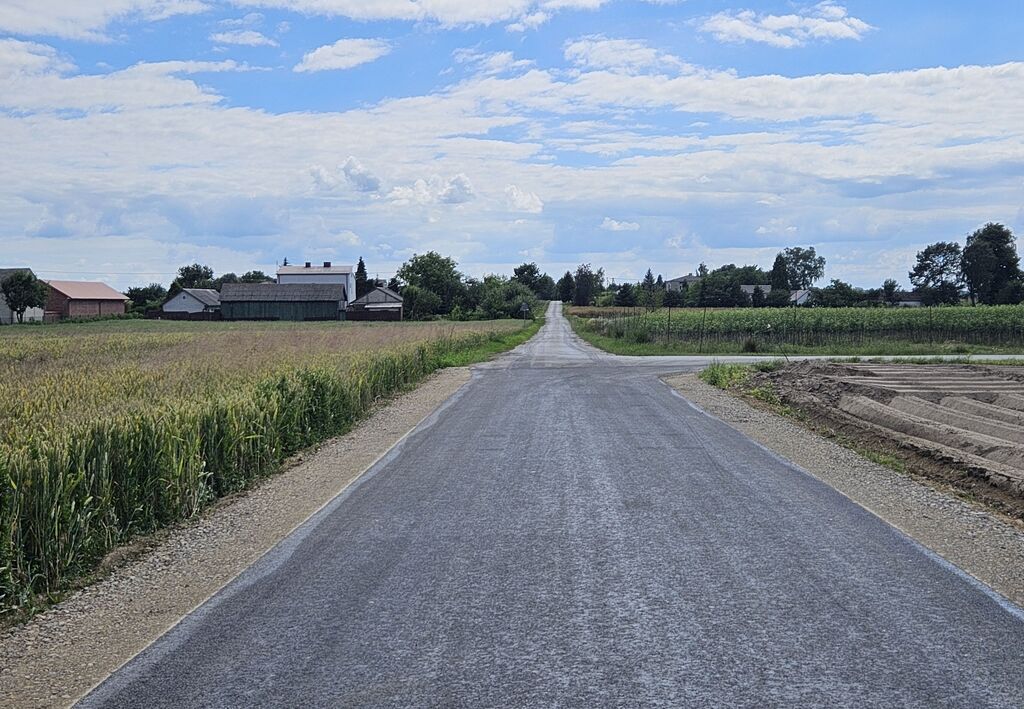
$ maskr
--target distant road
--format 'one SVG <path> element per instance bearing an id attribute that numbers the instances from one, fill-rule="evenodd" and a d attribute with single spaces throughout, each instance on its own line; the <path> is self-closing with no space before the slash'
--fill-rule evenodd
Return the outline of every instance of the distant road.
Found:
<path id="1" fill-rule="evenodd" d="M 683 706 L 1024 707 L 1024 614 L 847 499 L 690 405 L 657 379 L 659 371 L 679 370 L 683 360 L 635 361 L 599 353 L 576 338 L 554 305 L 540 334 L 515 352 L 477 370 L 476 378 L 453 402 L 350 490 L 81 702 L 83 707 L 304 706 Z"/>

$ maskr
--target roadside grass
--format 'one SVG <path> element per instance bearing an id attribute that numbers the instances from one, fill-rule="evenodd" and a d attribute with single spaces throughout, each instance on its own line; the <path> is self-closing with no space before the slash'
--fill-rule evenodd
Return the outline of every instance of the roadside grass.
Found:
<path id="1" fill-rule="evenodd" d="M 439 358 L 440 368 L 468 366 L 486 361 L 498 355 L 513 349 L 526 342 L 536 334 L 544 324 L 544 318 L 540 317 L 529 322 L 518 331 L 491 333 L 485 341 L 469 349 L 452 351 Z"/>

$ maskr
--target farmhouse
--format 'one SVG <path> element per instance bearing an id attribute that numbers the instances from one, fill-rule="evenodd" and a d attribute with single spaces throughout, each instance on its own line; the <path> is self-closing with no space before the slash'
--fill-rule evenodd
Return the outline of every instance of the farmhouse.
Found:
<path id="1" fill-rule="evenodd" d="M 697 275 L 692 274 L 672 279 L 665 282 L 666 291 L 677 292 L 684 290 L 689 287 L 690 284 L 700 281 L 701 277 Z"/>
<path id="2" fill-rule="evenodd" d="M 188 314 L 217 312 L 220 308 L 220 292 L 211 289 L 185 288 L 171 295 L 161 306 L 161 310 L 165 313 L 183 313 Z"/>
<path id="3" fill-rule="evenodd" d="M 54 280 L 48 280 L 49 292 L 45 308 L 44 319 L 49 322 L 70 318 L 86 318 L 125 315 L 128 297 L 103 283 Z"/>
<path id="4" fill-rule="evenodd" d="M 370 321 L 401 321 L 403 317 L 403 300 L 401 296 L 387 288 L 378 287 L 349 304 L 347 311 L 347 320 Z"/>
<path id="5" fill-rule="evenodd" d="M 17 320 L 17 317 L 9 307 L 3 297 L 0 294 L 0 325 L 14 324 Z M 44 310 L 40 308 L 30 308 L 25 311 L 23 318 L 24 322 L 29 322 L 42 321 L 44 316 Z M 18 273 L 32 273 L 31 269 L 27 268 L 6 268 L 0 270 L 0 283 L 9 276 Z"/>
<path id="6" fill-rule="evenodd" d="M 345 287 L 349 303 L 356 299 L 356 288 L 354 268 L 350 266 L 334 266 L 330 261 L 325 261 L 322 266 L 314 266 L 308 261 L 302 266 L 285 265 L 279 268 L 277 272 L 277 283 L 282 284 L 339 284 Z"/>
<path id="7" fill-rule="evenodd" d="M 221 315 L 223 320 L 258 320 L 325 321 L 346 319 L 347 291 L 343 284 L 308 284 L 294 283 L 244 284 L 224 284 L 220 293 Z"/>

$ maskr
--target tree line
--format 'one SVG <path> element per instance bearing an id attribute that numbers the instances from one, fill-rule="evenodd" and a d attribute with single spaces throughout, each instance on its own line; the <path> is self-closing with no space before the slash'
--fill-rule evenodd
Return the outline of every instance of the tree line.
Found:
<path id="1" fill-rule="evenodd" d="M 955 305 L 966 301 L 973 305 L 1019 304 L 1024 301 L 1024 273 L 1021 269 L 1013 232 L 1002 224 L 989 223 L 968 236 L 963 247 L 957 242 L 936 242 L 917 253 L 914 268 L 907 274 L 913 290 L 904 292 L 895 278 L 886 279 L 879 288 L 859 288 L 835 278 L 823 287 L 814 287 L 824 276 L 826 261 L 813 247 L 789 247 L 777 254 L 770 272 L 758 266 L 727 264 L 712 270 L 704 263 L 684 282 L 667 282 L 649 269 L 639 283 L 606 284 L 603 269 L 582 263 L 575 272 L 567 271 L 555 284 L 558 300 L 577 305 L 636 307 L 780 307 L 798 303 L 826 307 L 875 307 L 911 301 L 927 305 Z M 794 292 L 806 293 L 807 298 L 794 298 Z"/>

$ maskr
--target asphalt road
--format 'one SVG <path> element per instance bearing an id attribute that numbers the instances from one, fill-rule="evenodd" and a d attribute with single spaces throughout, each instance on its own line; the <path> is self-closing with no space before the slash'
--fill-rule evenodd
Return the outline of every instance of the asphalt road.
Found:
<path id="1" fill-rule="evenodd" d="M 657 379 L 660 369 L 679 369 L 679 362 L 636 364 L 597 352 L 577 341 L 554 310 L 540 335 L 514 353 L 479 370 L 473 382 L 356 485 L 81 702 L 83 707 L 302 706 L 737 706 L 1024 707 L 1024 614 L 847 499 L 689 404 Z"/>

